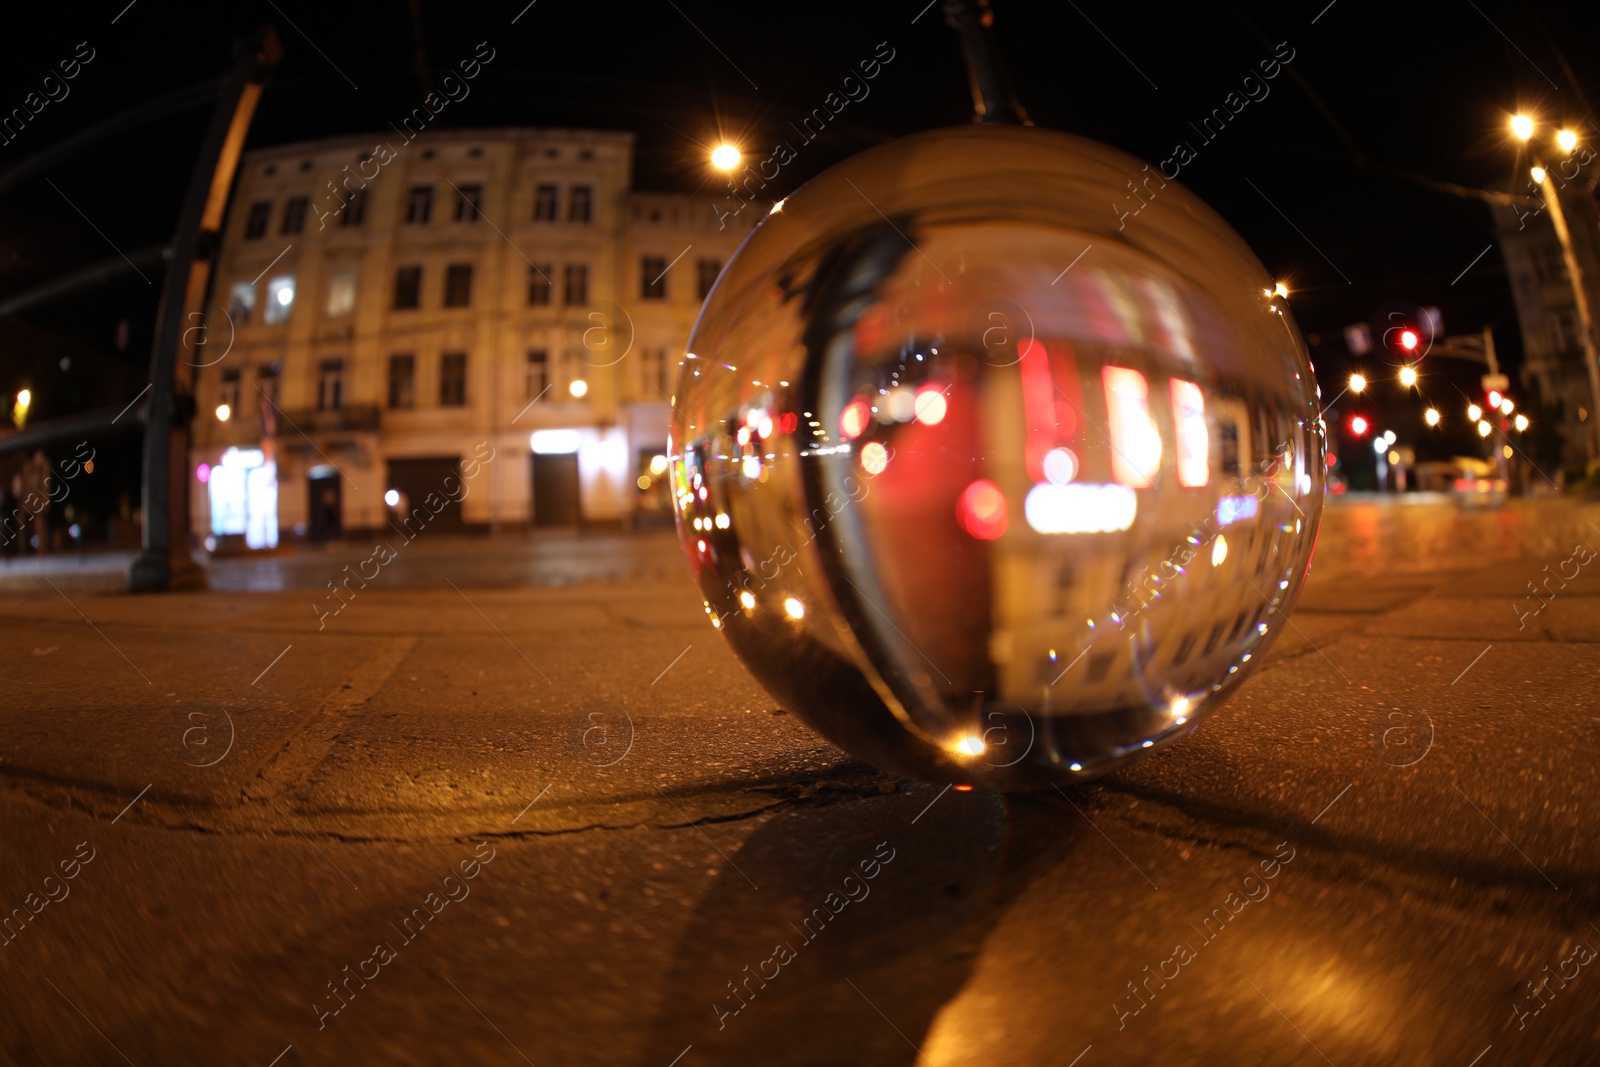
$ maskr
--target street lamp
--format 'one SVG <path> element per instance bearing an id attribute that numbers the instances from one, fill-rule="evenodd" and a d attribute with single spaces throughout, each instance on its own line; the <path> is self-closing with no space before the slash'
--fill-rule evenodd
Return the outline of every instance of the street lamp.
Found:
<path id="1" fill-rule="evenodd" d="M 1531 169 L 1531 176 L 1536 184 L 1543 184 L 1547 177 L 1547 172 L 1543 167 L 1535 165 Z"/>
<path id="2" fill-rule="evenodd" d="M 1474 421 L 1480 420 L 1483 411 L 1475 404 L 1470 404 L 1467 410 L 1469 420 Z"/>
<path id="3" fill-rule="evenodd" d="M 31 404 L 31 389 L 24 388 L 17 392 L 13 409 L 13 421 L 18 429 L 23 428 L 26 421 Z"/>
<path id="4" fill-rule="evenodd" d="M 1284 282 L 1280 281 L 1275 283 L 1273 291 L 1275 295 L 1281 298 L 1286 298 L 1289 294 L 1289 290 Z"/>
<path id="5" fill-rule="evenodd" d="M 1514 424 L 1517 431 L 1521 432 L 1526 430 L 1529 425 L 1529 421 L 1525 414 L 1517 414 L 1514 420 Z"/>
<path id="6" fill-rule="evenodd" d="M 1349 388 L 1351 392 L 1359 394 L 1366 388 L 1367 381 L 1363 375 L 1357 373 L 1351 375 L 1349 379 Z"/>
<path id="7" fill-rule="evenodd" d="M 1428 408 L 1424 415 L 1425 422 L 1429 427 L 1437 426 L 1441 420 L 1441 415 L 1435 408 Z"/>
<path id="8" fill-rule="evenodd" d="M 1405 366 L 1400 370 L 1399 377 L 1401 384 L 1406 387 L 1411 387 L 1415 385 L 1418 379 L 1418 374 L 1415 368 L 1411 366 Z"/>
<path id="9" fill-rule="evenodd" d="M 1563 129 L 1557 132 L 1556 138 L 1558 146 L 1565 152 L 1572 152 L 1576 146 L 1577 142 L 1577 135 L 1572 131 L 1567 129 Z"/>
<path id="10" fill-rule="evenodd" d="M 1519 139 L 1525 142 L 1530 139 L 1534 131 L 1534 123 L 1532 118 L 1524 114 L 1519 113 L 1512 116 L 1510 120 L 1510 127 L 1513 134 Z"/>
<path id="11" fill-rule="evenodd" d="M 572 381 L 569 386 L 569 393 L 575 399 L 584 397 L 588 391 L 588 385 L 586 381 L 580 378 Z"/>
<path id="12" fill-rule="evenodd" d="M 225 403 L 217 406 L 215 410 L 215 414 L 218 421 L 225 422 L 229 421 L 231 417 L 231 407 Z"/>
<path id="13" fill-rule="evenodd" d="M 1480 420 L 1476 426 L 1481 437 L 1487 437 L 1492 431 L 1491 425 L 1486 421 Z"/>
<path id="14" fill-rule="evenodd" d="M 730 171 L 738 165 L 742 157 L 738 148 L 731 144 L 725 142 L 715 147 L 710 156 L 712 165 L 720 170 Z"/>
<path id="15" fill-rule="evenodd" d="M 1500 406 L 1501 413 L 1509 416 L 1513 413 L 1515 405 L 1509 397 L 1504 397 Z"/>

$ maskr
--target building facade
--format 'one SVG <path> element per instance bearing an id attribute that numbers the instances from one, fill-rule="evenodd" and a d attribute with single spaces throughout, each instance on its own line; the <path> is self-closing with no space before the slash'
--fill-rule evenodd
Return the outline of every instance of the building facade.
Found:
<path id="1" fill-rule="evenodd" d="M 1595 390 L 1588 372 L 1573 287 L 1556 231 L 1546 213 L 1496 204 L 1492 209 L 1518 315 L 1525 356 L 1521 377 L 1524 385 L 1534 388 L 1547 411 L 1559 417 L 1563 469 L 1582 471 L 1592 455 L 1596 417 Z M 1600 308 L 1600 290 L 1594 286 L 1600 275 L 1600 215 L 1596 211 L 1592 192 L 1582 195 L 1563 195 L 1575 252 L 1588 278 L 1591 307 Z"/>
<path id="2" fill-rule="evenodd" d="M 206 340 L 195 356 L 192 519 L 196 534 L 266 547 L 282 537 L 321 540 L 418 521 L 457 529 L 670 521 L 663 462 L 673 383 L 702 299 L 755 220 L 755 213 L 721 227 L 709 200 L 630 190 L 633 135 L 614 132 L 514 128 L 344 137 L 263 149 L 245 156 L 220 250 Z"/>

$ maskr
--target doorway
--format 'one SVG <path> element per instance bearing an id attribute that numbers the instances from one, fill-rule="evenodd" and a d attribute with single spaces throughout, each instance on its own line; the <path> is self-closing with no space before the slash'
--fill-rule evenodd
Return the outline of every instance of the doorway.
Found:
<path id="1" fill-rule="evenodd" d="M 550 454 L 533 453 L 532 458 L 532 521 L 535 526 L 576 526 L 581 520 L 578 456 L 575 452 Z"/>
<path id="2" fill-rule="evenodd" d="M 309 507 L 309 535 L 313 542 L 324 542 L 341 539 L 342 535 L 342 490 L 339 473 L 335 472 L 311 475 L 308 479 Z"/>

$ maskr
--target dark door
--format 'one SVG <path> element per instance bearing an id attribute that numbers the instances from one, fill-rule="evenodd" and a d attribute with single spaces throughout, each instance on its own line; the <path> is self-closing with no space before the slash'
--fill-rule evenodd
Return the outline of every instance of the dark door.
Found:
<path id="1" fill-rule="evenodd" d="M 539 526 L 576 525 L 580 520 L 578 457 L 576 453 L 556 454 L 544 454 L 534 453 L 532 459 L 533 524 Z"/>
<path id="2" fill-rule="evenodd" d="M 409 536 L 415 536 L 421 528 L 458 533 L 463 527 L 461 500 L 469 490 L 460 478 L 460 460 L 456 457 L 421 458 L 392 459 L 387 462 L 388 480 L 385 489 L 397 491 L 405 513 L 395 517 Z"/>
<path id="3" fill-rule="evenodd" d="M 309 535 L 314 542 L 322 542 L 339 539 L 342 535 L 342 493 L 339 475 L 335 472 L 324 475 L 311 477 L 308 481 L 309 501 Z"/>

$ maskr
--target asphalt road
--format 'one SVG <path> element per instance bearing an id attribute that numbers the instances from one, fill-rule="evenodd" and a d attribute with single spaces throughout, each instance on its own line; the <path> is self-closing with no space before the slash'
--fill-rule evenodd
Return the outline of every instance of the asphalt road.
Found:
<path id="1" fill-rule="evenodd" d="M 1600 506 L 1550 500 L 1472 514 L 1447 505 L 1343 504 L 1329 509 L 1307 594 L 1261 670 L 1192 737 L 1090 787 L 1018 798 L 940 790 L 887 777 L 819 741 L 752 683 L 710 627 L 667 537 L 439 546 L 392 585 L 374 584 L 319 627 L 309 600 L 362 546 L 228 567 L 233 591 L 140 598 L 43 591 L 0 596 L 0 906 L 12 916 L 0 949 L 0 1060 L 22 1064 L 742 1064 L 1409 1064 L 1457 1067 L 1595 1063 L 1600 1032 L 1600 867 L 1592 813 L 1600 799 L 1600 559 L 1531 615 L 1524 588 L 1600 537 Z"/>

